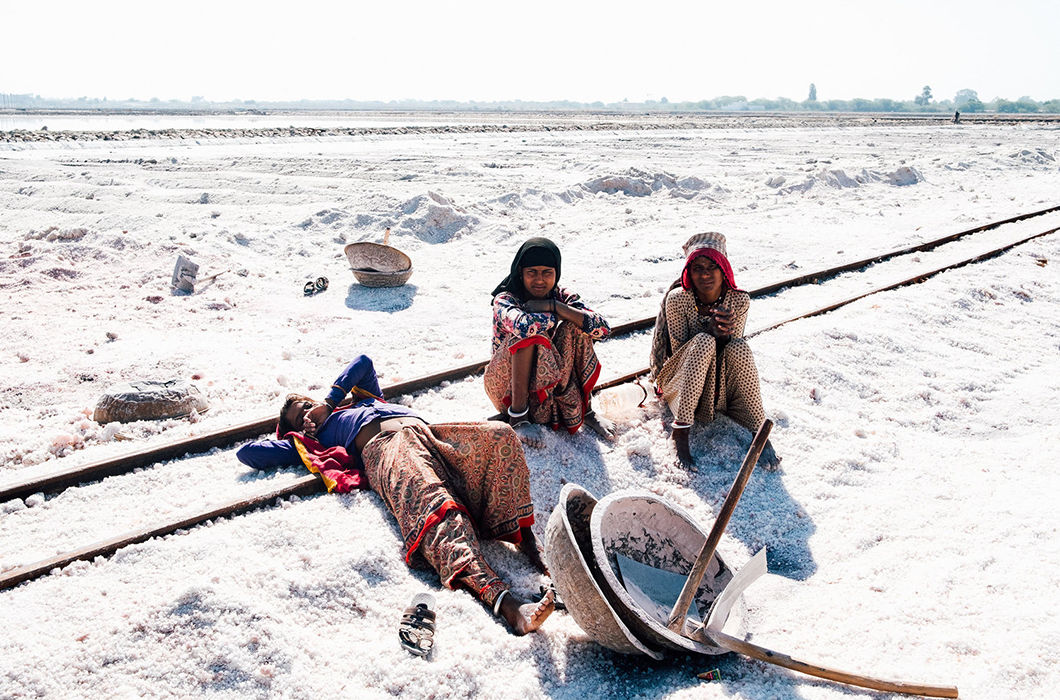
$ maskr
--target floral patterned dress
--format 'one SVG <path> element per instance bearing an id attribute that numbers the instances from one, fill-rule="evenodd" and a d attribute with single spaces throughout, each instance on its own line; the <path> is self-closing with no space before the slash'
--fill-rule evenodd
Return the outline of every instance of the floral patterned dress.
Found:
<path id="1" fill-rule="evenodd" d="M 584 320 L 581 328 L 549 312 L 539 313 L 525 310 L 521 301 L 509 292 L 500 292 L 493 300 L 493 355 L 484 375 L 486 392 L 497 409 L 503 411 L 511 405 L 511 358 L 515 352 L 529 346 L 538 346 L 531 372 L 529 394 L 529 418 L 533 422 L 574 433 L 579 429 L 588 410 L 592 390 L 598 379 L 601 367 L 592 344 L 610 334 L 610 327 L 601 315 L 587 307 L 576 294 L 557 286 L 549 297 L 583 312 Z"/>

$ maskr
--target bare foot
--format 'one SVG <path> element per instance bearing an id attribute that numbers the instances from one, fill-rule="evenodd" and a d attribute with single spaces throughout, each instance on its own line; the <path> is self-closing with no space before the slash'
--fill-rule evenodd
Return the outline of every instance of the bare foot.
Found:
<path id="1" fill-rule="evenodd" d="M 530 527 L 524 527 L 520 529 L 521 539 L 518 547 L 527 557 L 535 568 L 543 574 L 550 575 L 546 565 L 543 560 L 534 533 Z"/>
<path id="2" fill-rule="evenodd" d="M 507 623 L 515 635 L 521 636 L 537 630 L 555 609 L 555 594 L 550 588 L 538 603 L 524 601 L 509 592 L 501 601 L 500 610 L 500 615 Z"/>
<path id="3" fill-rule="evenodd" d="M 617 427 L 614 422 L 593 412 L 590 412 L 584 416 L 584 424 L 590 428 L 601 437 L 608 441 L 614 441 L 617 431 Z"/>
<path id="4" fill-rule="evenodd" d="M 776 453 L 770 441 L 768 439 L 757 462 L 756 466 L 760 466 L 767 471 L 775 472 L 780 470 L 780 465 L 781 459 Z"/>
<path id="5" fill-rule="evenodd" d="M 525 421 L 511 425 L 518 437 L 526 446 L 536 448 L 544 447 L 545 443 L 541 430 L 541 426 Z"/>
<path id="6" fill-rule="evenodd" d="M 690 449 L 689 440 L 690 428 L 675 428 L 672 429 L 672 435 L 678 456 L 683 465 L 687 466 L 693 464 L 693 458 Z"/>

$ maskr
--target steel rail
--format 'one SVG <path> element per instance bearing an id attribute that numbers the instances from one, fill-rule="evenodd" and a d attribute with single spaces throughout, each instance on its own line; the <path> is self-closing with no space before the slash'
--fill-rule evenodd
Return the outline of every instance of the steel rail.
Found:
<path id="1" fill-rule="evenodd" d="M 79 560 L 90 560 L 102 556 L 109 556 L 125 546 L 143 542 L 151 538 L 171 534 L 177 530 L 196 526 L 214 518 L 227 517 L 259 508 L 278 498 L 309 494 L 323 490 L 323 482 L 316 474 L 300 476 L 297 481 L 285 487 L 270 489 L 252 496 L 213 506 L 205 512 L 196 512 L 156 526 L 135 530 L 30 564 L 0 573 L 0 590 L 11 588 L 24 582 L 34 579 Z"/>
<path id="2" fill-rule="evenodd" d="M 127 453 L 48 473 L 9 485 L 0 485 L 0 502 L 28 496 L 38 492 L 55 493 L 68 487 L 124 473 L 159 462 L 250 439 L 274 430 L 276 418 L 272 416 L 228 427 L 205 435 L 187 438 L 168 444 Z M 1012 223 L 1060 211 L 1059 205 L 1034 212 L 1018 215 L 896 250 L 769 284 L 748 292 L 753 299 L 784 289 L 814 283 L 902 255 L 930 250 L 961 238 Z M 382 388 L 385 396 L 394 398 L 431 388 L 445 381 L 455 381 L 482 371 L 489 362 L 483 360 Z M 608 338 L 619 337 L 654 326 L 655 316 L 615 325 Z M 615 384 L 607 384 L 597 387 L 601 390 Z"/>
<path id="3" fill-rule="evenodd" d="M 940 273 L 993 258 L 1013 248 L 1038 238 L 1060 231 L 1060 226 L 1019 239 L 999 247 L 942 267 L 920 273 L 911 277 L 859 294 L 811 311 L 805 312 L 754 330 L 745 334 L 743 338 L 750 338 L 796 321 L 824 314 L 848 305 L 869 296 L 922 282 Z M 595 390 L 599 391 L 619 385 L 649 374 L 651 368 L 645 367 L 597 385 Z"/>
<path id="4" fill-rule="evenodd" d="M 108 556 L 124 546 L 145 541 L 153 537 L 169 534 L 178 529 L 191 527 L 211 519 L 249 511 L 266 504 L 274 499 L 320 491 L 323 484 L 317 475 L 305 475 L 289 486 L 269 490 L 261 494 L 213 507 L 204 513 L 193 514 L 162 525 L 130 532 L 28 565 L 0 573 L 0 590 L 7 589 L 79 560 L 88 560 L 100 556 Z M 922 282 L 943 272 L 994 258 L 1017 246 L 1058 231 L 1059 227 L 1025 237 L 986 252 L 869 291 L 830 305 L 778 322 L 757 330 L 745 337 L 766 332 L 795 321 L 830 312 L 871 295 Z M 646 368 L 600 384 L 600 389 L 608 388 L 634 379 L 648 372 Z"/>

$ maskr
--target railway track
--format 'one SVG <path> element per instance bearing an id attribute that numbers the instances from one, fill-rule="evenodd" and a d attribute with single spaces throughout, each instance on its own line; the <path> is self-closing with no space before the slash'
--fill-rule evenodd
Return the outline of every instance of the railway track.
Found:
<path id="1" fill-rule="evenodd" d="M 124 473 L 159 462 L 251 439 L 274 430 L 276 417 L 271 415 L 199 436 L 185 439 L 157 447 L 139 450 L 38 476 L 19 482 L 0 486 L 0 503 L 38 493 L 56 493 L 68 487 Z M 772 294 L 782 289 L 817 283 L 839 275 L 908 254 L 928 251 L 959 239 L 1009 224 L 1060 211 L 1059 205 L 1033 212 L 1018 215 L 870 257 L 849 262 L 766 285 L 748 292 L 753 299 Z M 393 399 L 435 387 L 443 382 L 459 380 L 484 370 L 489 360 L 482 360 L 422 377 L 383 387 L 384 396 Z M 652 327 L 655 316 L 615 325 L 609 338 L 615 338 Z M 612 380 L 596 387 L 602 390 L 621 382 Z"/>
<path id="2" fill-rule="evenodd" d="M 166 523 L 125 533 L 87 546 L 0 574 L 0 590 L 12 587 L 74 562 L 112 554 L 120 548 L 220 517 L 227 517 L 259 508 L 277 499 L 323 491 L 323 484 L 316 475 L 305 475 L 288 486 L 266 490 L 257 494 L 213 506 L 203 512 L 194 513 Z M 0 490 L 0 502 L 16 497 L 11 493 L 34 493 L 48 488 L 57 489 L 82 481 L 120 473 L 164 459 L 169 459 L 258 436 L 272 429 L 275 418 L 246 423 L 203 436 L 72 469 L 52 477 L 52 481 L 32 480 Z M 1060 228 L 1052 228 L 1008 242 L 1003 245 L 937 268 L 856 295 L 751 331 L 744 337 L 753 337 L 795 321 L 827 313 L 872 295 L 923 282 L 941 273 L 994 258 L 1020 245 L 1057 232 Z M 901 255 L 931 249 L 965 236 L 1060 210 L 1057 206 L 978 227 L 864 260 L 845 264 L 762 287 L 751 292 L 752 297 L 766 296 L 783 288 L 809 284 Z M 413 393 L 478 372 L 487 364 L 483 361 L 383 388 L 385 393 L 392 397 Z M 627 334 L 650 327 L 654 321 L 653 317 L 616 326 L 611 336 Z M 600 384 L 597 391 L 624 383 L 648 373 L 647 367 Z"/>

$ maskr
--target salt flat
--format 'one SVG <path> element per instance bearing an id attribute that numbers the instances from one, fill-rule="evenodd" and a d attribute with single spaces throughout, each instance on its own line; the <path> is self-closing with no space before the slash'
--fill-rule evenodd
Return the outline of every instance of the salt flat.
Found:
<path id="1" fill-rule="evenodd" d="M 739 285 L 748 288 L 1060 203 L 1060 130 L 1047 123 L 945 125 L 860 123 L 744 127 L 384 134 L 356 136 L 0 142 L 0 285 L 6 293 L 0 349 L 0 483 L 270 415 L 289 391 L 320 393 L 355 352 L 372 355 L 385 385 L 487 358 L 490 295 L 523 239 L 548 235 L 564 252 L 562 281 L 615 324 L 652 315 L 681 266 L 681 245 L 693 232 L 724 231 Z M 959 685 L 963 698 L 1053 697 L 1058 620 L 1050 605 L 1060 560 L 1055 504 L 1060 478 L 1046 459 L 1059 447 L 1060 243 L 1054 233 L 995 258 L 752 339 L 782 471 L 756 473 L 721 546 L 737 564 L 768 546 L 772 573 L 747 592 L 752 641 L 813 661 L 879 676 Z M 532 638 L 514 638 L 467 594 L 441 590 L 433 574 L 405 567 L 395 524 L 372 493 L 300 499 L 131 548 L 0 593 L 0 655 L 0 697 L 137 696 L 341 697 L 404 694 L 414 697 L 845 697 L 857 692 L 740 658 L 651 660 L 620 657 L 592 643 L 567 616 L 558 613 Z M 0 504 L 0 570 L 17 566 L 299 475 L 250 473 L 225 448 L 63 492 Z M 694 433 L 697 470 L 679 467 L 656 404 L 625 418 L 616 443 L 550 434 L 545 448 L 527 450 L 540 533 L 564 482 L 581 483 L 600 496 L 619 488 L 642 488 L 672 500 L 708 524 L 724 498 L 750 437 L 726 420 Z M 998 228 L 943 250 L 904 258 L 752 303 L 749 330 L 957 256 L 1060 225 L 1056 214 Z M 209 399 L 210 411 L 189 419 L 102 427 L 89 418 L 97 398 L 110 384 L 136 378 L 193 380 Z M 382 241 L 384 228 L 415 265 L 406 287 L 368 290 L 354 282 L 341 247 L 359 240 Z M 408 657 L 395 642 L 400 610 L 424 589 L 438 596 L 439 639 L 431 662 Z M 408 399 L 430 420 L 476 420 L 493 413 L 478 377 Z M 649 333 L 599 344 L 604 379 L 647 366 Z M 168 283 L 178 253 L 221 276 L 189 297 L 172 293 Z M 486 553 L 523 594 L 544 582 L 501 544 Z M 327 292 L 305 298 L 301 285 L 323 274 L 331 280 Z M 694 674 L 717 666 L 722 681 L 703 684 Z"/>

